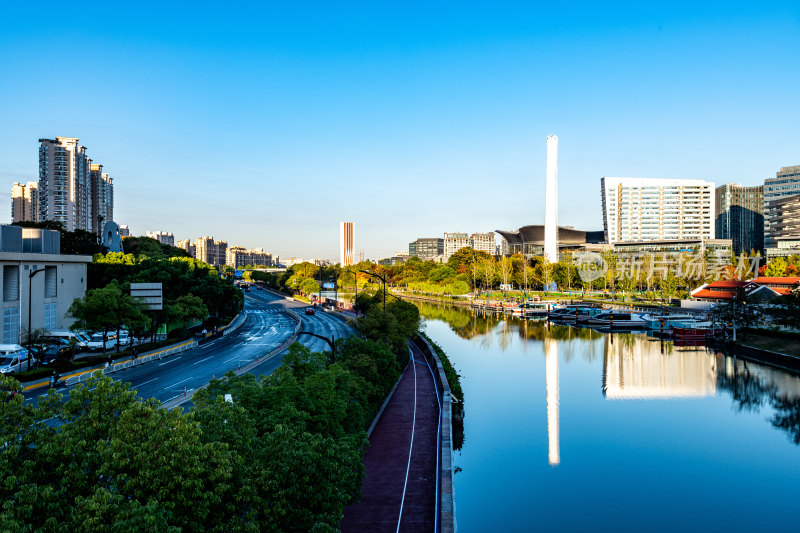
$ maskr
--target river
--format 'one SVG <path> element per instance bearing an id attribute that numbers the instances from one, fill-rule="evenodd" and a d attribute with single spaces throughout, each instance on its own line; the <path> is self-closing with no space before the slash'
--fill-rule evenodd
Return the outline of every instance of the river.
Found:
<path id="1" fill-rule="evenodd" d="M 593 531 L 634 532 L 799 530 L 800 524 L 800 381 L 799 375 L 725 356 L 702 347 L 677 347 L 641 333 L 608 333 L 513 318 L 474 317 L 469 310 L 419 303 L 427 334 L 443 348 L 462 377 L 464 408 L 463 443 L 454 456 L 457 521 L 460 532 L 511 531 Z"/>

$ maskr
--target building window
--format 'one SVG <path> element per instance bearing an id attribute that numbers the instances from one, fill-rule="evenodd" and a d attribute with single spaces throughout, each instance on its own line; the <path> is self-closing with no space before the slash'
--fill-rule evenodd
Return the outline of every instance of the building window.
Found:
<path id="1" fill-rule="evenodd" d="M 18 310 L 15 306 L 14 308 L 4 308 L 2 318 L 2 342 L 5 344 L 16 344 L 18 341 L 18 325 L 19 317 Z"/>
<path id="2" fill-rule="evenodd" d="M 19 301 L 19 265 L 3 265 L 3 301 L 8 302 Z"/>
<path id="3" fill-rule="evenodd" d="M 51 331 L 57 328 L 57 303 L 53 302 L 49 303 L 44 303 L 44 328 L 49 331 Z"/>
<path id="4" fill-rule="evenodd" d="M 57 297 L 57 266 L 46 266 L 44 274 L 45 274 L 44 298 L 53 298 Z"/>

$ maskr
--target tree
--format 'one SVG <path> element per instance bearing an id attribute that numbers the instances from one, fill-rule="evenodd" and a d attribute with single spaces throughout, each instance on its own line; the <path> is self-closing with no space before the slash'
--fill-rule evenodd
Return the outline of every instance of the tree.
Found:
<path id="1" fill-rule="evenodd" d="M 149 323 L 149 319 L 134 302 L 130 295 L 123 293 L 116 283 L 111 283 L 104 288 L 87 291 L 85 297 L 75 299 L 68 310 L 68 315 L 76 320 L 72 326 L 73 330 L 86 330 L 102 332 L 103 336 L 103 353 L 105 353 L 105 348 L 108 332 L 114 330 L 118 332 L 122 325 L 133 324 L 137 327 Z M 119 343 L 116 347 L 119 351 Z"/>
<path id="2" fill-rule="evenodd" d="M 512 258 L 505 256 L 500 258 L 500 260 L 498 263 L 498 268 L 503 284 L 507 287 L 511 276 L 513 271 L 513 265 Z"/>
<path id="3" fill-rule="evenodd" d="M 785 275 L 785 272 L 788 266 L 786 259 L 782 257 L 775 257 L 767 264 L 765 269 L 763 275 L 767 277 L 781 277 Z"/>
<path id="4" fill-rule="evenodd" d="M 495 275 L 496 266 L 494 258 L 491 257 L 480 260 L 480 268 L 484 283 L 484 288 L 488 291 L 492 289 Z"/>
<path id="5" fill-rule="evenodd" d="M 191 293 L 180 297 L 171 302 L 169 306 L 170 318 L 185 324 L 188 320 L 194 320 L 198 319 L 203 320 L 208 316 L 208 308 L 203 302 L 201 298 L 194 296 Z"/>
<path id="6" fill-rule="evenodd" d="M 721 326 L 729 326 L 742 332 L 742 337 L 745 338 L 748 328 L 755 324 L 760 314 L 759 305 L 748 304 L 747 294 L 744 288 L 740 286 L 736 290 L 735 296 L 726 302 L 716 303 L 709 313 L 709 318 L 711 322 Z"/>

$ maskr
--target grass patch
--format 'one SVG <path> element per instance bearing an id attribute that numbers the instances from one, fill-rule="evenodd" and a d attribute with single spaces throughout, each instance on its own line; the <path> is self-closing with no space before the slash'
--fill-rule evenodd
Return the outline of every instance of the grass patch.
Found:
<path id="1" fill-rule="evenodd" d="M 740 336 L 737 340 L 737 343 L 743 345 L 770 351 L 792 355 L 800 357 L 800 337 L 791 338 L 780 336 L 771 336 L 748 332 L 743 340 Z"/>

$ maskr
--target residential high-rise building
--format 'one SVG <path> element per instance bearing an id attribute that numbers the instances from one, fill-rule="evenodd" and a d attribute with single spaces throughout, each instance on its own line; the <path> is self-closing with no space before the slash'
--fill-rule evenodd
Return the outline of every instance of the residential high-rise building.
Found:
<path id="1" fill-rule="evenodd" d="M 765 180 L 764 185 L 763 197 L 764 203 L 764 248 L 774 247 L 770 233 L 770 225 L 768 204 L 785 197 L 800 194 L 800 166 L 791 166 L 789 167 L 782 167 L 776 174 L 776 178 L 769 178 Z"/>
<path id="2" fill-rule="evenodd" d="M 14 183 L 12 187 L 11 199 L 12 207 L 12 222 L 20 222 L 25 221 L 38 222 L 38 183 L 34 182 L 28 182 L 26 186 L 19 183 Z"/>
<path id="3" fill-rule="evenodd" d="M 162 244 L 166 244 L 171 246 L 175 246 L 175 242 L 174 235 L 170 233 L 158 230 L 160 231 L 147 231 L 145 236 L 156 240 Z"/>
<path id="4" fill-rule="evenodd" d="M 196 249 L 195 244 L 191 243 L 189 239 L 178 241 L 177 240 L 176 247 L 180 248 L 184 250 L 192 257 L 196 257 Z"/>
<path id="5" fill-rule="evenodd" d="M 215 266 L 220 266 L 226 264 L 227 242 L 223 241 L 214 241 L 213 237 L 206 236 L 196 239 L 195 244 L 195 258 Z"/>
<path id="6" fill-rule="evenodd" d="M 91 204 L 91 231 L 99 234 L 102 230 L 104 222 L 113 221 L 113 182 L 107 173 L 103 172 L 103 166 L 100 164 L 90 164 L 89 171 L 89 196 Z"/>
<path id="7" fill-rule="evenodd" d="M 423 261 L 434 260 L 444 254 L 444 239 L 440 238 L 419 238 L 416 241 L 409 243 L 409 250 L 408 254 L 411 258 L 415 256 Z"/>
<path id="8" fill-rule="evenodd" d="M 62 222 L 68 232 L 78 229 L 91 230 L 90 220 L 91 210 L 89 199 L 89 161 L 85 148 L 78 143 L 78 138 L 56 137 L 56 139 L 39 139 L 39 217 L 41 221 L 50 220 Z"/>
<path id="9" fill-rule="evenodd" d="M 483 251 L 491 255 L 495 255 L 496 251 L 495 233 L 473 233 L 470 237 L 470 246 L 477 251 Z"/>
<path id="10" fill-rule="evenodd" d="M 607 243 L 694 239 L 713 239 L 715 235 L 714 196 L 714 183 L 702 180 L 602 177 L 601 183 L 602 206 L 605 238 Z"/>
<path id="11" fill-rule="evenodd" d="M 250 250 L 243 247 L 234 246 L 227 249 L 226 258 L 226 264 L 236 269 L 247 265 L 260 266 L 272 266 L 272 255 L 266 252 L 262 248 L 250 249 Z"/>
<path id="12" fill-rule="evenodd" d="M 558 177 L 558 137 L 554 135 L 549 135 L 546 140 L 546 179 L 545 202 L 545 216 L 544 255 L 552 263 L 558 262 L 558 203 L 557 185 Z"/>
<path id="13" fill-rule="evenodd" d="M 53 139 L 39 139 L 40 144 L 39 151 L 38 217 L 39 221 L 51 220 L 63 223 L 66 230 L 71 231 L 79 229 L 101 233 L 103 223 L 113 220 L 113 186 L 112 179 L 102 171 L 102 165 L 94 164 L 77 138 L 57 137 Z"/>
<path id="14" fill-rule="evenodd" d="M 343 267 L 352 265 L 354 262 L 353 252 L 354 246 L 354 222 L 340 222 L 340 265 Z"/>
<path id="15" fill-rule="evenodd" d="M 455 253 L 462 248 L 470 246 L 470 240 L 467 233 L 444 233 L 444 261 L 446 261 Z"/>
<path id="16" fill-rule="evenodd" d="M 764 203 L 763 199 L 764 187 L 760 186 L 747 187 L 734 183 L 718 186 L 715 195 L 715 235 L 717 239 L 732 239 L 734 253 L 739 254 L 743 252 L 747 253 L 752 250 L 763 251 L 764 243 Z"/>

